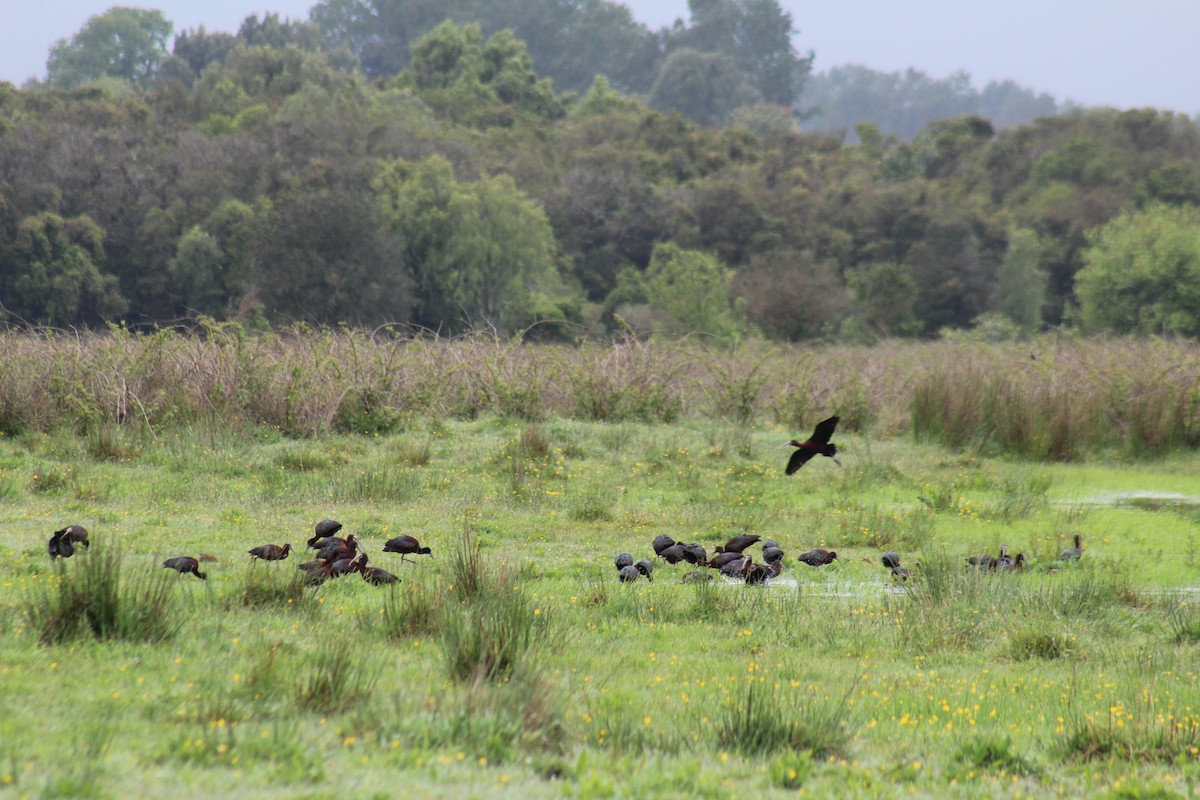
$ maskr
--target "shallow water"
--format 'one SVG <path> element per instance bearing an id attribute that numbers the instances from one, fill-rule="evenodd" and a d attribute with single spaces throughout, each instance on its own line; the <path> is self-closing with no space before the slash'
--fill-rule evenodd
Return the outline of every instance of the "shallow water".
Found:
<path id="1" fill-rule="evenodd" d="M 1117 508 L 1128 508 L 1149 511 L 1166 511 L 1184 514 L 1200 514 L 1200 497 L 1168 492 L 1117 492 L 1093 496 L 1076 502 L 1086 506 Z"/>

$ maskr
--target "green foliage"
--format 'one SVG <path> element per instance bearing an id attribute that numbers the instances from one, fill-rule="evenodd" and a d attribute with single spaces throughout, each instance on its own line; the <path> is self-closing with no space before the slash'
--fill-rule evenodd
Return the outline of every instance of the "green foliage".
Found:
<path id="1" fill-rule="evenodd" d="M 70 40 L 60 39 L 51 49 L 47 65 L 49 83 L 69 88 L 106 76 L 120 78 L 145 88 L 151 85 L 160 60 L 166 53 L 166 44 L 174 25 L 165 18 L 161 11 L 115 6 L 102 14 L 94 15 Z"/>
<path id="2" fill-rule="evenodd" d="M 707 333 L 719 339 L 732 339 L 744 331 L 743 323 L 730 295 L 732 274 L 717 258 L 699 251 L 686 250 L 671 242 L 656 247 L 645 277 L 645 296 L 650 308 L 660 316 L 664 333 L 679 335 L 694 333 Z"/>
<path id="3" fill-rule="evenodd" d="M 1058 114 L 1058 103 L 1050 95 L 1021 87 L 1010 81 L 990 82 L 981 89 L 972 85 L 969 75 L 960 71 L 939 80 L 911 67 L 903 72 L 885 73 L 860 65 L 843 65 L 813 75 L 805 84 L 803 106 L 814 109 L 810 118 L 805 120 L 805 127 L 824 131 L 855 130 L 860 123 L 874 124 L 879 133 L 909 142 L 933 121 L 968 115 L 977 115 L 990 119 L 996 127 L 1011 127 Z"/>
<path id="4" fill-rule="evenodd" d="M 103 230 L 87 216 L 65 219 L 55 214 L 42 213 L 20 221 L 13 246 L 13 265 L 0 276 L 0 286 L 4 287 L 6 309 L 24 319 L 64 326 L 79 322 L 94 323 L 122 314 L 128 305 L 118 289 L 116 277 L 104 271 Z"/>
<path id="5" fill-rule="evenodd" d="M 679 48 L 667 57 L 659 71 L 647 99 L 652 107 L 665 111 L 677 111 L 705 126 L 719 126 L 740 106 L 760 102 L 761 98 L 746 83 L 743 75 L 731 57 L 726 54 L 701 52 L 690 48 Z"/>
<path id="6" fill-rule="evenodd" d="M 482 557 L 478 541 L 469 532 L 460 539 L 451 556 L 451 569 L 454 582 L 452 590 L 459 597 L 459 608 L 446 608 L 439 629 L 438 642 L 449 676 L 457 681 L 474 684 L 502 681 L 533 663 L 532 651 L 546 634 L 547 617 L 515 583 L 515 576 L 507 565 L 492 566 Z"/>
<path id="7" fill-rule="evenodd" d="M 491 125 L 512 126 L 518 119 L 545 121 L 563 116 L 565 110 L 554 94 L 549 80 L 537 78 L 525 45 L 508 30 L 500 31 L 484 42 L 479 24 L 458 27 L 449 19 L 413 44 L 411 66 L 398 80 L 398 86 L 413 89 L 433 108 L 455 120 L 484 127 Z"/>
<path id="8" fill-rule="evenodd" d="M 1138 211 L 1123 214 L 1091 235 L 1091 245 L 1084 253 L 1084 267 L 1077 275 L 1076 291 L 1079 296 L 1083 326 L 1090 331 L 1110 330 L 1119 333 L 1200 335 L 1200 214 L 1195 208 L 1154 205 Z"/>
<path id="9" fill-rule="evenodd" d="M 910 336 L 919 330 L 920 324 L 916 311 L 918 295 L 918 286 L 905 266 L 894 263 L 878 263 L 862 267 L 849 275 L 847 281 L 856 304 L 862 322 L 870 330 L 880 336 Z"/>
<path id="10" fill-rule="evenodd" d="M 448 161 L 437 156 L 413 165 L 399 162 L 385 169 L 375 187 L 385 218 L 404 242 L 407 259 L 413 270 L 420 299 L 415 318 L 432 329 L 493 326 L 507 332 L 534 320 L 532 302 L 537 291 L 556 293 L 561 286 L 556 269 L 554 237 L 542 209 L 522 194 L 509 177 L 483 178 L 472 184 L 459 184 Z"/>
<path id="11" fill-rule="evenodd" d="M 1042 308 L 1045 303 L 1047 287 L 1047 276 L 1041 265 L 1041 249 L 1036 233 L 1025 229 L 1013 231 L 1009 241 L 1008 248 L 997 274 L 996 296 L 992 308 L 1013 320 L 1022 332 L 1027 335 L 1036 331 L 1042 324 Z"/>

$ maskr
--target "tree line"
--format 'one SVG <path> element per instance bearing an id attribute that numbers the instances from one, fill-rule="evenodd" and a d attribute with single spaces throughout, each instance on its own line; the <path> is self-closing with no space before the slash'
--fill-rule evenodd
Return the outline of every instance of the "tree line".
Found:
<path id="1" fill-rule="evenodd" d="M 324 0 L 305 24 L 249 17 L 236 35 L 185 31 L 168 53 L 160 12 L 115 8 L 52 50 L 46 85 L 0 86 L 0 294 L 6 321 L 54 325 L 155 324 L 201 315 L 253 325 L 398 323 L 451 333 L 481 326 L 565 339 L 617 329 L 737 336 L 754 333 L 781 340 L 922 336 L 972 326 L 1009 335 L 1064 324 L 1128 331 L 1196 333 L 1200 246 L 1190 232 L 1200 198 L 1200 137 L 1192 120 L 1167 112 L 1076 109 L 1006 129 L 977 114 L 936 121 L 905 141 L 870 123 L 858 124 L 853 137 L 799 130 L 791 114 L 811 62 L 791 50 L 792 23 L 773 0 L 692 0 L 692 23 L 655 36 L 653 82 L 589 65 L 572 81 L 535 70 L 533 49 L 514 32 L 608 30 L 597 20 L 628 19 L 624 7 L 605 2 L 453 3 L 449 8 L 487 23 L 445 21 L 446 3 Z M 750 101 L 705 114 L 664 103 L 665 97 L 724 97 Z M 144 30 L 134 53 L 112 52 L 101 24 Z M 1130 267 L 1125 255 L 1144 245 L 1146 229 L 1169 243 Z M 754 54 L 754 22 L 788 45 Z M 488 12 L 524 10 L 530 27 L 501 27 Z"/>

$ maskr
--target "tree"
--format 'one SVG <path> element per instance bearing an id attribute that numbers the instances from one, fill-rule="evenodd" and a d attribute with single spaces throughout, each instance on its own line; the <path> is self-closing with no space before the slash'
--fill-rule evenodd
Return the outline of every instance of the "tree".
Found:
<path id="1" fill-rule="evenodd" d="M 219 318 L 223 316 L 227 305 L 227 293 L 223 282 L 227 267 L 226 260 L 215 238 L 197 226 L 192 228 L 179 240 L 176 253 L 167 266 L 177 294 L 185 310 Z"/>
<path id="2" fill-rule="evenodd" d="M 565 115 L 565 109 L 555 96 L 549 81 L 537 77 L 524 44 L 513 37 L 511 31 L 500 31 L 484 43 L 480 27 L 475 24 L 460 28 L 448 20 L 413 45 L 411 67 L 398 79 L 398 85 L 415 90 L 430 106 L 457 121 L 485 126 L 492 125 L 510 126 L 518 117 L 538 122 L 556 119 Z"/>
<path id="3" fill-rule="evenodd" d="M 398 241 L 388 232 L 373 204 L 359 186 L 344 184 L 327 188 L 305 184 L 277 195 L 265 211 L 264 222 L 256 244 L 254 290 L 272 320 L 301 320 L 323 324 L 347 323 L 368 325 L 409 320 L 412 302 L 409 278 Z"/>
<path id="4" fill-rule="evenodd" d="M 1154 205 L 1138 211 L 1127 211 L 1088 236 L 1090 245 L 1083 253 L 1084 267 L 1076 274 L 1076 294 L 1080 304 L 1082 326 L 1089 331 L 1110 330 L 1118 333 L 1150 335 L 1172 333 L 1200 337 L 1200 209 L 1191 206 L 1181 207 Z"/>
<path id="5" fill-rule="evenodd" d="M 847 279 L 860 319 L 871 331 L 880 336 L 912 336 L 920 331 L 921 323 L 916 314 L 918 287 L 905 266 L 892 262 L 883 262 L 864 266 L 849 273 Z"/>
<path id="6" fill-rule="evenodd" d="M 385 169 L 375 186 L 386 222 L 404 243 L 405 257 L 416 281 L 417 304 L 416 322 L 431 329 L 458 330 L 489 324 L 506 331 L 533 321 L 535 297 L 561 294 L 553 233 L 541 207 L 522 193 L 508 176 L 487 177 L 466 185 L 455 180 L 450 162 L 437 156 L 416 164 L 398 162 Z"/>
<path id="7" fill-rule="evenodd" d="M 102 271 L 104 231 L 85 215 L 68 219 L 52 213 L 41 213 L 21 220 L 8 264 L 0 263 L 0 291 L 8 310 L 27 320 L 41 324 L 60 326 L 97 324 L 114 318 L 126 311 L 126 302 L 117 289 L 117 278 Z"/>
<path id="8" fill-rule="evenodd" d="M 661 325 L 662 332 L 677 335 L 704 333 L 723 339 L 738 336 L 744 332 L 744 323 L 731 298 L 733 273 L 714 256 L 704 252 L 684 249 L 669 241 L 655 248 L 644 282 L 646 299 Z"/>
<path id="9" fill-rule="evenodd" d="M 733 289 L 744 304 L 745 314 L 764 335 L 772 339 L 793 341 L 818 338 L 836 334 L 849 309 L 850 299 L 846 288 L 838 274 L 834 262 L 813 259 L 813 253 L 788 250 L 774 250 L 763 254 L 753 256 L 747 265 L 738 270 L 734 279 Z"/>
<path id="10" fill-rule="evenodd" d="M 934 334 L 944 327 L 968 327 L 983 309 L 986 292 L 982 262 L 976 237 L 968 220 L 948 215 L 933 218 L 927 227 L 924 239 L 909 249 L 904 263 L 918 288 L 918 313 L 924 325 L 924 333 Z"/>
<path id="11" fill-rule="evenodd" d="M 524 195 L 508 175 L 481 178 L 456 194 L 450 208 L 454 234 L 446 244 L 447 272 L 445 276 L 455 303 L 472 320 L 506 330 L 530 321 L 531 299 L 537 293 L 555 293 L 559 283 L 555 262 L 555 241 L 543 209 Z"/>
<path id="12" fill-rule="evenodd" d="M 997 281 L 993 308 L 1015 322 L 1022 334 L 1034 333 L 1042 324 L 1042 309 L 1046 301 L 1048 277 L 1041 264 L 1042 250 L 1036 233 L 1027 229 L 1019 229 L 1012 232 L 1006 254 L 997 272 Z"/>
<path id="13" fill-rule="evenodd" d="M 743 79 L 766 102 L 790 108 L 798 101 L 814 58 L 812 54 L 802 58 L 795 51 L 792 41 L 796 31 L 790 14 L 782 10 L 777 0 L 689 0 L 691 26 L 671 32 L 668 39 L 669 52 L 687 48 L 710 54 L 721 54 L 729 57 Z"/>
<path id="14" fill-rule="evenodd" d="M 758 103 L 761 99 L 756 90 L 747 84 L 743 75 L 729 55 L 718 53 L 707 53 L 688 48 L 681 48 L 670 54 L 661 67 L 649 94 L 648 101 L 652 107 L 665 111 L 678 111 L 705 126 L 718 126 L 739 106 Z"/>
<path id="15" fill-rule="evenodd" d="M 68 89 L 107 76 L 126 80 L 142 88 L 148 88 L 155 77 L 160 60 L 166 56 L 166 43 L 174 26 L 160 11 L 123 7 L 114 7 L 99 15 L 93 16 L 70 40 L 60 39 L 51 49 L 47 65 L 48 82 Z"/>

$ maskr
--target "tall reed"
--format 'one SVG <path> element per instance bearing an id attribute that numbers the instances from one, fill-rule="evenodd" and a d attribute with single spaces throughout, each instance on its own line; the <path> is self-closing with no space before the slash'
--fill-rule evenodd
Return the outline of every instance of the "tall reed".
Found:
<path id="1" fill-rule="evenodd" d="M 680 417 L 713 416 L 744 424 L 765 420 L 801 433 L 820 417 L 837 412 L 846 431 L 869 428 L 889 434 L 906 433 L 947 446 L 1046 460 L 1074 459 L 1098 451 L 1138 457 L 1200 446 L 1200 344 L 1186 340 L 1093 340 L 1051 336 L 1025 343 L 997 345 L 970 341 L 887 342 L 871 347 L 744 344 L 720 351 L 698 342 L 626 339 L 609 343 L 587 342 L 576 347 L 527 343 L 477 333 L 450 339 L 348 329 L 306 329 L 250 334 L 234 324 L 207 323 L 187 331 L 66 333 L 9 330 L 0 333 L 0 435 L 64 429 L 91 434 L 96 458 L 122 458 L 137 446 L 116 431 L 129 428 L 154 434 L 171 426 L 272 427 L 294 437 L 330 432 L 389 433 L 414 415 L 438 418 L 498 414 L 534 421 L 558 415 L 608 421 L 670 421 Z"/>

